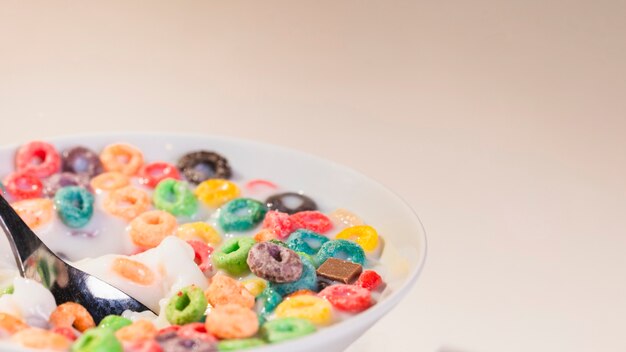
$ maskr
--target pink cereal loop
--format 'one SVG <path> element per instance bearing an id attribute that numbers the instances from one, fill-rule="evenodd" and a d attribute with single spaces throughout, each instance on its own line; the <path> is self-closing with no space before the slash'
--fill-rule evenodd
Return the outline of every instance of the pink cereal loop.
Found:
<path id="1" fill-rule="evenodd" d="M 267 187 L 272 189 L 276 189 L 277 185 L 269 181 L 262 179 L 252 179 L 245 184 L 245 188 L 251 190 L 258 187 Z"/>

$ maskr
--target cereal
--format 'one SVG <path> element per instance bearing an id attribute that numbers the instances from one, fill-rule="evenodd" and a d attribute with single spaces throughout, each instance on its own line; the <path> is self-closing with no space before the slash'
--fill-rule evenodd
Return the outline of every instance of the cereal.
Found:
<path id="1" fill-rule="evenodd" d="M 21 172 L 16 172 L 8 175 L 4 180 L 4 185 L 7 193 L 16 200 L 28 199 L 41 197 L 43 192 L 43 185 L 41 180 L 32 174 Z"/>
<path id="2" fill-rule="evenodd" d="M 51 176 L 44 181 L 43 194 L 47 197 L 54 197 L 57 191 L 63 187 L 72 186 L 79 186 L 86 189 L 89 189 L 89 176 L 82 174 L 77 174 L 66 172 L 62 172 Z"/>
<path id="3" fill-rule="evenodd" d="M 106 146 L 100 155 L 100 159 L 105 170 L 108 171 L 115 171 L 130 176 L 135 175 L 139 170 L 143 164 L 143 155 L 139 149 L 131 145 L 122 143 L 117 143 Z"/>
<path id="4" fill-rule="evenodd" d="M 254 311 L 236 304 L 228 304 L 215 307 L 207 317 L 206 324 L 207 331 L 221 339 L 230 339 L 252 337 L 258 330 L 259 324 L 257 316 Z"/>
<path id="5" fill-rule="evenodd" d="M 105 210 L 109 213 L 113 215 L 129 221 L 146 211 L 150 206 L 150 199 L 148 194 L 143 190 L 130 186 L 120 188 L 116 189 L 107 194 L 103 205 Z"/>
<path id="6" fill-rule="evenodd" d="M 308 320 L 317 325 L 328 325 L 332 320 L 332 307 L 330 303 L 324 299 L 316 296 L 304 294 L 306 295 L 300 295 L 286 299 L 276 307 L 276 316 L 280 318 L 285 318 L 289 317 L 305 319 Z"/>
<path id="7" fill-rule="evenodd" d="M 362 272 L 362 266 L 351 262 L 331 257 L 321 264 L 317 270 L 318 277 L 323 277 L 330 280 L 337 281 L 347 284 L 352 283 L 359 278 L 359 276 Z"/>
<path id="8" fill-rule="evenodd" d="M 262 229 L 262 230 L 255 234 L 254 237 L 255 241 L 260 242 L 268 241 L 273 240 L 277 240 L 278 236 L 272 231 L 268 229 Z"/>
<path id="9" fill-rule="evenodd" d="M 350 240 L 355 242 L 359 244 L 365 251 L 370 252 L 377 248 L 379 243 L 377 231 L 373 227 L 366 225 L 359 225 L 346 228 L 336 235 L 336 239 L 341 239 Z"/>
<path id="10" fill-rule="evenodd" d="M 270 282 L 270 287 L 283 296 L 287 295 L 296 291 L 304 289 L 313 290 L 317 289 L 317 278 L 315 270 L 315 267 L 310 259 L 302 255 L 300 255 L 303 266 L 302 273 L 299 279 L 295 281 L 291 282 L 281 283 L 276 283 Z"/>
<path id="11" fill-rule="evenodd" d="M 247 260 L 248 265 L 251 271 L 259 277 L 272 282 L 282 283 L 287 282 L 292 282 L 301 277 L 303 265 L 299 255 L 290 249 L 268 242 L 262 242 L 256 244 L 250 249 Z"/>
<path id="12" fill-rule="evenodd" d="M 249 230 L 262 221 L 266 213 L 267 209 L 263 203 L 249 198 L 240 198 L 230 201 L 221 208 L 221 212 L 218 221 L 222 229 L 227 232 L 240 232 Z"/>
<path id="13" fill-rule="evenodd" d="M 363 220 L 355 214 L 345 209 L 339 208 L 332 212 L 329 216 L 336 222 L 344 225 L 349 227 L 353 226 L 364 225 Z"/>
<path id="14" fill-rule="evenodd" d="M 204 242 L 195 240 L 190 240 L 186 242 L 191 246 L 194 251 L 194 260 L 200 270 L 204 273 L 209 273 L 212 268 L 212 264 L 210 258 L 211 253 L 213 252 L 213 248 L 209 246 Z"/>
<path id="15" fill-rule="evenodd" d="M 129 235 L 134 244 L 143 248 L 152 248 L 158 246 L 165 237 L 173 234 L 177 226 L 177 222 L 174 216 L 167 212 L 159 210 L 153 210 L 141 214 L 133 219 L 130 223 Z"/>
<path id="16" fill-rule="evenodd" d="M 154 340 L 143 340 L 141 341 L 137 341 L 126 343 L 124 345 L 124 352 L 162 352 L 163 350 L 159 344 Z"/>
<path id="17" fill-rule="evenodd" d="M 302 211 L 304 212 L 299 212 L 292 215 L 290 217 L 294 229 L 305 229 L 316 232 L 316 233 L 323 234 L 329 231 L 333 228 L 333 224 L 329 218 L 323 214 L 317 211 Z"/>
<path id="18" fill-rule="evenodd" d="M 177 164 L 178 167 L 188 181 L 194 184 L 198 184 L 208 179 L 213 178 L 230 179 L 232 171 L 226 158 L 214 152 L 208 151 L 197 151 L 186 154 L 180 158 Z"/>
<path id="19" fill-rule="evenodd" d="M 295 251 L 305 253 L 309 255 L 315 255 L 319 250 L 323 244 L 329 241 L 328 238 L 317 233 L 309 230 L 303 229 L 299 229 L 291 233 L 286 243 L 288 247 Z"/>
<path id="20" fill-rule="evenodd" d="M 255 297 L 259 296 L 267 286 L 267 282 L 266 281 L 259 278 L 252 278 L 244 280 L 243 279 L 242 283 L 247 290 Z"/>
<path id="21" fill-rule="evenodd" d="M 121 257 L 115 259 L 112 265 L 111 270 L 120 276 L 135 283 L 139 285 L 151 285 L 155 279 L 155 275 L 151 269 L 142 263 L 137 261 Z"/>
<path id="22" fill-rule="evenodd" d="M 215 342 L 208 341 L 204 339 L 182 337 L 174 333 L 169 333 L 167 334 L 159 335 L 156 340 L 160 348 L 154 352 L 204 352 L 216 352 Z"/>
<path id="23" fill-rule="evenodd" d="M 72 148 L 64 150 L 62 154 L 62 171 L 77 174 L 82 174 L 88 177 L 93 177 L 103 172 L 103 167 L 98 154 L 88 148 L 80 146 L 77 146 Z"/>
<path id="24" fill-rule="evenodd" d="M 53 332 L 38 328 L 30 327 L 16 332 L 12 337 L 13 341 L 27 348 L 51 350 L 65 350 L 70 346 L 71 342 L 64 336 Z"/>
<path id="25" fill-rule="evenodd" d="M 362 311 L 370 307 L 372 304 L 371 294 L 369 290 L 355 285 L 346 285 L 340 284 L 327 287 L 318 293 L 319 296 L 326 299 L 336 308 L 342 311 L 352 312 L 354 313 Z"/>
<path id="26" fill-rule="evenodd" d="M 77 338 L 75 331 L 72 327 L 56 327 L 51 329 L 52 332 L 61 335 L 65 337 L 70 341 L 75 341 Z"/>
<path id="27" fill-rule="evenodd" d="M 235 275 L 240 275 L 248 271 L 249 269 L 247 262 L 248 254 L 250 250 L 256 243 L 253 238 L 245 237 L 236 237 L 224 242 L 221 247 L 217 250 L 213 256 L 213 261 L 217 267 L 224 270 L 230 274 Z"/>
<path id="28" fill-rule="evenodd" d="M 273 232 L 277 238 L 282 239 L 287 238 L 294 228 L 291 220 L 289 214 L 277 211 L 269 211 L 265 216 L 262 225 L 262 229 Z"/>
<path id="29" fill-rule="evenodd" d="M 246 308 L 252 308 L 255 303 L 255 297 L 245 288 L 243 284 L 236 280 L 225 275 L 217 274 L 212 279 L 209 288 L 205 291 L 205 295 L 209 303 L 214 307 L 229 304 L 236 304 Z"/>
<path id="30" fill-rule="evenodd" d="M 247 338 L 245 339 L 230 339 L 219 341 L 217 345 L 218 351 L 235 351 L 257 347 L 264 345 L 265 343 L 262 339 L 258 338 Z"/>
<path id="31" fill-rule="evenodd" d="M 180 325 L 186 324 L 198 321 L 203 316 L 207 306 L 207 300 L 202 289 L 195 286 L 190 286 L 182 289 L 172 297 L 166 307 L 166 317 L 169 322 L 173 324 Z"/>
<path id="32" fill-rule="evenodd" d="M 76 186 L 70 186 L 59 189 L 54 196 L 54 202 L 56 206 L 58 214 L 63 223 L 69 227 L 74 228 L 79 228 L 85 226 L 90 220 L 93 215 L 94 207 L 94 198 L 92 194 L 84 188 Z"/>
<path id="33" fill-rule="evenodd" d="M 123 350 L 122 344 L 117 340 L 115 333 L 112 329 L 104 328 L 95 328 L 87 331 L 76 340 L 72 347 L 72 352 L 122 352 Z"/>
<path id="34" fill-rule="evenodd" d="M 316 328 L 314 324 L 307 320 L 298 318 L 279 318 L 266 323 L 262 327 L 261 334 L 269 343 L 275 343 L 296 338 L 310 334 L 316 331 Z"/>
<path id="35" fill-rule="evenodd" d="M 383 283 L 382 277 L 377 273 L 373 270 L 366 270 L 361 273 L 358 279 L 354 284 L 358 286 L 362 287 L 371 291 L 377 290 Z"/>
<path id="36" fill-rule="evenodd" d="M 258 314 L 260 323 L 265 322 L 267 316 L 274 312 L 275 308 L 281 303 L 283 299 L 282 295 L 275 290 L 268 286 L 266 289 L 264 289 L 258 297 L 256 303 L 256 310 Z"/>
<path id="37" fill-rule="evenodd" d="M 5 313 L 0 313 L 0 330 L 1 330 L 11 335 L 17 332 L 28 328 L 28 325 L 18 318 L 12 315 Z"/>
<path id="38" fill-rule="evenodd" d="M 194 222 L 181 225 L 176 231 L 176 236 L 182 239 L 187 241 L 192 240 L 200 240 L 213 246 L 217 245 L 221 242 L 221 238 L 218 232 L 210 225 L 204 222 Z"/>
<path id="39" fill-rule="evenodd" d="M 34 141 L 21 146 L 18 150 L 15 156 L 15 167 L 18 173 L 27 173 L 39 178 L 45 178 L 55 173 L 60 169 L 61 159 L 59 154 L 55 147 L 48 143 L 40 141 Z"/>
<path id="40" fill-rule="evenodd" d="M 249 190 L 253 190 L 262 187 L 264 187 L 272 189 L 276 189 L 277 185 L 270 181 L 262 179 L 252 179 L 245 184 L 245 188 Z"/>
<path id="41" fill-rule="evenodd" d="M 108 315 L 102 319 L 98 325 L 99 328 L 107 328 L 116 331 L 124 327 L 132 324 L 132 320 L 116 315 Z"/>
<path id="42" fill-rule="evenodd" d="M 357 243 L 339 239 L 337 240 L 332 240 L 325 243 L 321 246 L 316 256 L 316 262 L 320 264 L 326 261 L 327 259 L 332 257 L 350 261 L 363 266 L 365 263 L 365 254 L 362 248 Z"/>
<path id="43" fill-rule="evenodd" d="M 53 214 L 53 201 L 46 198 L 35 198 L 33 199 L 28 199 L 16 202 L 11 204 L 14 209 L 22 219 L 32 230 L 48 223 L 52 220 Z"/>
<path id="44" fill-rule="evenodd" d="M 318 209 L 317 204 L 309 197 L 299 193 L 291 192 L 287 192 L 270 196 L 266 201 L 269 209 L 286 213 L 291 215 L 299 212 L 308 211 L 313 211 Z M 296 203 L 296 205 L 291 205 L 287 203 Z"/>
<path id="45" fill-rule="evenodd" d="M 130 325 L 123 327 L 115 332 L 115 337 L 119 340 L 123 342 L 129 342 L 145 340 L 153 339 L 157 334 L 157 330 L 155 326 L 150 322 L 146 320 L 137 320 Z M 104 330 L 109 330 L 107 329 L 101 329 Z"/>
<path id="46" fill-rule="evenodd" d="M 90 328 L 95 327 L 95 323 L 90 313 L 80 304 L 72 302 L 67 302 L 58 306 L 51 314 L 49 320 L 50 324 L 54 327 L 75 327 L 78 331 L 83 332 Z"/>
<path id="47" fill-rule="evenodd" d="M 239 188 L 235 183 L 222 179 L 209 179 L 204 181 L 198 185 L 195 191 L 195 195 L 205 204 L 210 207 L 216 208 L 219 207 L 225 203 L 238 197 L 240 193 Z"/>
<path id="48" fill-rule="evenodd" d="M 197 322 L 193 322 L 185 325 L 180 328 L 177 333 L 179 337 L 195 339 L 211 342 L 216 342 L 216 338 L 207 332 L 205 323 Z"/>
<path id="49" fill-rule="evenodd" d="M 176 216 L 190 216 L 197 212 L 197 200 L 193 193 L 185 182 L 172 179 L 165 179 L 156 186 L 153 196 L 153 201 L 156 208 L 166 211 Z"/>
<path id="50" fill-rule="evenodd" d="M 140 183 L 145 185 L 151 188 L 155 188 L 159 182 L 165 179 L 169 178 L 177 180 L 182 179 L 178 170 L 174 165 L 164 162 L 154 162 L 149 164 L 144 165 L 140 170 L 138 174 L 139 175 Z"/>
<path id="51" fill-rule="evenodd" d="M 93 189 L 106 191 L 110 191 L 122 188 L 130 184 L 130 179 L 125 175 L 119 172 L 106 172 L 100 174 L 92 179 L 91 180 L 90 184 Z"/>

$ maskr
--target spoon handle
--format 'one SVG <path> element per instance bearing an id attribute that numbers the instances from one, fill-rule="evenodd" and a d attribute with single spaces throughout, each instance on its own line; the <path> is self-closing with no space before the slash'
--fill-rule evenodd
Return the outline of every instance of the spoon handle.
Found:
<path id="1" fill-rule="evenodd" d="M 0 226 L 3 230 L 9 242 L 21 276 L 25 276 L 25 268 L 24 263 L 28 257 L 43 246 L 46 247 L 43 243 L 32 231 L 20 217 L 2 195 L 0 195 Z"/>

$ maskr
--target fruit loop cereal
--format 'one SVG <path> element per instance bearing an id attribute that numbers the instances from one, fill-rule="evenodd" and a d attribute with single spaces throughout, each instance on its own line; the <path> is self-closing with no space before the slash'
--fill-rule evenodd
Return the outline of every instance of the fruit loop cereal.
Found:
<path id="1" fill-rule="evenodd" d="M 336 207 L 327 210 L 322 202 L 300 190 L 286 189 L 271 180 L 233 172 L 227 156 L 212 150 L 190 150 L 173 160 L 148 160 L 140 148 L 126 143 L 113 143 L 98 150 L 78 145 L 60 151 L 52 144 L 35 140 L 22 146 L 16 151 L 14 168 L 2 175 L 3 194 L 22 218 L 50 247 L 82 269 L 119 288 L 142 302 L 156 313 L 127 311 L 121 315 L 111 315 L 95 322 L 86 306 L 71 301 L 57 305 L 49 291 L 34 281 L 17 278 L 0 288 L 0 350 L 17 345 L 23 348 L 79 352 L 111 351 L 119 352 L 238 351 L 294 339 L 311 334 L 356 315 L 375 304 L 386 286 L 379 260 L 384 246 L 378 230 L 350 210 Z M 41 261 L 40 277 L 44 280 L 60 273 Z M 31 297 L 29 306 L 21 307 L 19 297 Z"/>

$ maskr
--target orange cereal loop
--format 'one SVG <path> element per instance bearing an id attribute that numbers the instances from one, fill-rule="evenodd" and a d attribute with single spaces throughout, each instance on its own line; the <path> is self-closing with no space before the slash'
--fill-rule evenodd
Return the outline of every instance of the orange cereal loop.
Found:
<path id="1" fill-rule="evenodd" d="M 95 327 L 95 323 L 90 313 L 80 304 L 72 302 L 67 302 L 58 306 L 51 314 L 49 320 L 50 324 L 54 327 L 75 327 L 78 331 L 83 332 L 90 328 Z"/>
<path id="2" fill-rule="evenodd" d="M 121 258 L 117 258 L 113 261 L 112 268 L 113 272 L 114 272 L 120 276 L 133 282 L 140 285 L 149 285 L 153 283 L 155 279 L 153 271 L 148 267 L 142 263 L 130 259 L 119 257 Z"/>
<path id="3" fill-rule="evenodd" d="M 205 325 L 207 331 L 221 339 L 231 339 L 244 338 L 252 336 L 258 331 L 259 323 L 256 313 L 250 309 L 234 304 L 227 304 L 221 306 L 215 307 L 209 314 L 206 319 Z"/>
<path id="4" fill-rule="evenodd" d="M 256 234 L 254 236 L 255 241 L 259 242 L 263 242 L 268 241 L 274 239 L 278 239 L 278 237 L 275 232 L 269 229 L 262 229 Z"/>
<path id="5" fill-rule="evenodd" d="M 111 214 L 129 221 L 146 211 L 150 207 L 151 201 L 147 192 L 132 186 L 127 186 L 112 191 L 108 193 L 103 205 L 106 211 Z"/>
<path id="6" fill-rule="evenodd" d="M 123 342 L 132 342 L 153 339 L 157 334 L 157 330 L 155 326 L 150 322 L 146 320 L 138 320 L 129 325 L 124 327 L 116 331 L 115 335 L 117 339 Z"/>
<path id="7" fill-rule="evenodd" d="M 53 350 L 62 351 L 66 350 L 71 346 L 71 341 L 64 336 L 50 331 L 38 328 L 27 328 L 15 333 L 12 337 L 12 341 L 17 343 L 25 347 L 35 349 Z"/>
<path id="8" fill-rule="evenodd" d="M 100 155 L 101 161 L 105 170 L 108 171 L 114 171 L 119 172 L 128 176 L 131 176 L 137 173 L 143 164 L 143 155 L 141 151 L 135 147 L 129 144 L 118 143 L 106 146 Z"/>
<path id="9" fill-rule="evenodd" d="M 38 198 L 34 199 L 28 199 L 16 202 L 11 205 L 18 214 L 31 229 L 34 229 L 51 221 L 53 214 L 53 202 L 51 199 L 43 198 Z"/>
<path id="10" fill-rule="evenodd" d="M 97 190 L 110 191 L 124 187 L 129 185 L 130 181 L 129 177 L 119 172 L 106 172 L 96 176 L 91 180 L 90 184 L 93 189 Z"/>
<path id="11" fill-rule="evenodd" d="M 214 307 L 229 304 L 235 304 L 247 308 L 252 308 L 255 303 L 255 298 L 245 287 L 242 283 L 230 277 L 221 274 L 217 274 L 212 279 L 208 289 L 205 291 L 205 295 L 209 303 Z"/>
<path id="12" fill-rule="evenodd" d="M 4 330 L 10 335 L 11 335 L 21 330 L 28 328 L 28 325 L 26 324 L 20 319 L 12 315 L 5 313 L 0 313 L 0 330 Z"/>
<path id="13" fill-rule="evenodd" d="M 211 245 L 217 245 L 221 242 L 221 238 L 218 232 L 210 225 L 204 222 L 194 222 L 192 223 L 187 223 L 180 226 L 176 231 L 176 236 L 186 241 L 193 240 L 199 240 L 203 242 L 207 243 Z"/>
<path id="14" fill-rule="evenodd" d="M 141 214 L 132 220 L 130 224 L 129 234 L 134 244 L 143 248 L 152 248 L 158 246 L 164 238 L 174 233 L 178 222 L 174 216 L 167 212 L 159 210 L 153 210 Z"/>

